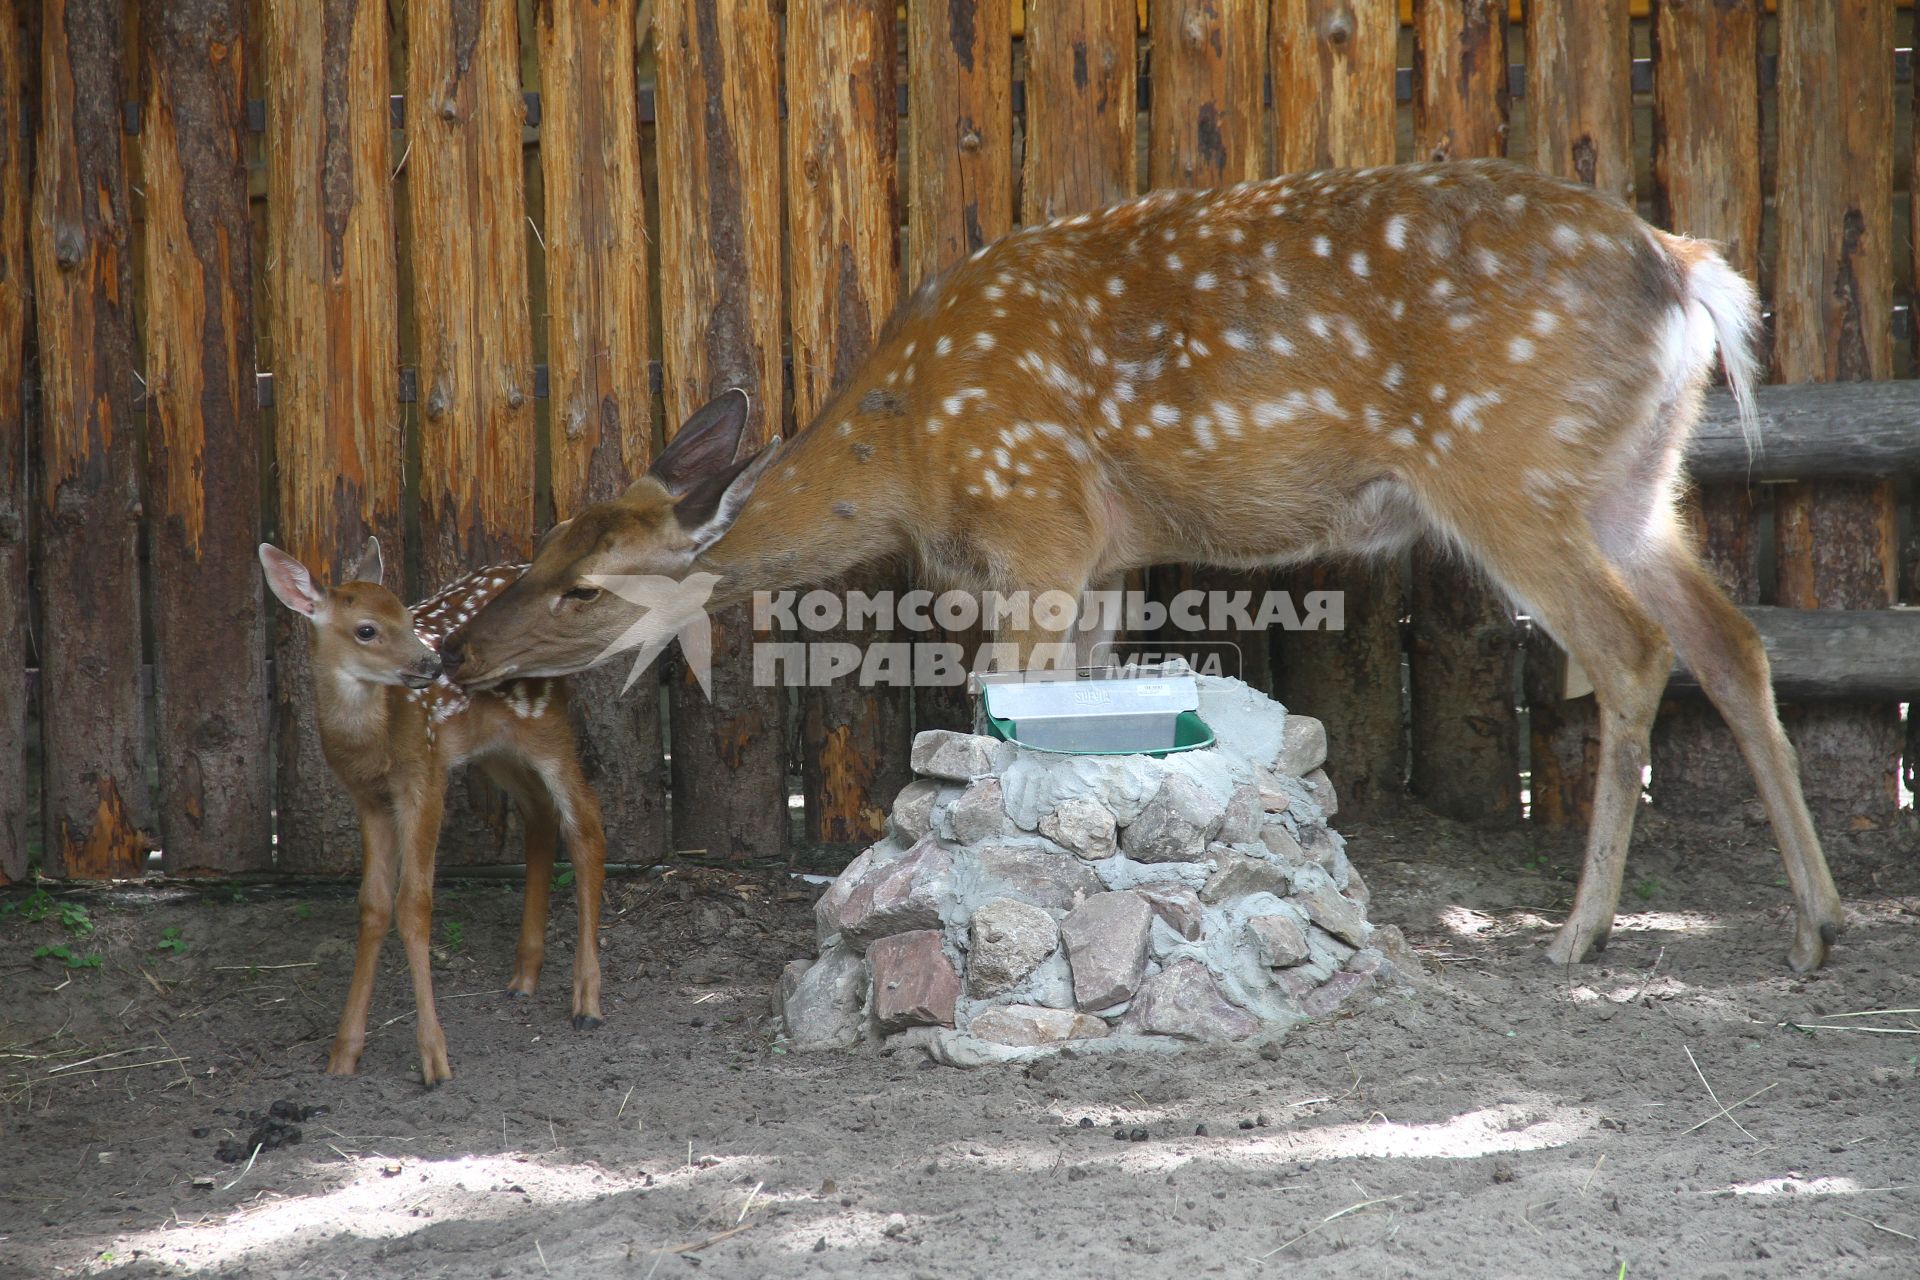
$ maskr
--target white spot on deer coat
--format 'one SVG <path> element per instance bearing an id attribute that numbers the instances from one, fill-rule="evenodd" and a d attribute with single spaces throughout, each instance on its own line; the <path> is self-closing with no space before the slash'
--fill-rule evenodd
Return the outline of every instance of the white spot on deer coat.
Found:
<path id="1" fill-rule="evenodd" d="M 1330 256 L 1331 246 L 1329 238 L 1324 235 L 1316 235 L 1312 241 L 1312 251 L 1316 256 L 1324 258 Z"/>
<path id="2" fill-rule="evenodd" d="M 1368 259 L 1364 251 L 1356 251 L 1349 257 L 1349 268 L 1355 276 L 1364 278 L 1370 275 L 1370 269 Z"/>
<path id="3" fill-rule="evenodd" d="M 1386 221 L 1384 228 L 1384 239 L 1387 246 L 1396 251 L 1403 251 L 1406 245 L 1408 224 L 1405 215 L 1395 214 Z"/>
<path id="4" fill-rule="evenodd" d="M 1523 336 L 1515 336 L 1508 341 L 1508 354 L 1510 362 L 1519 363 L 1531 359 L 1535 353 L 1535 346 L 1531 340 Z"/>

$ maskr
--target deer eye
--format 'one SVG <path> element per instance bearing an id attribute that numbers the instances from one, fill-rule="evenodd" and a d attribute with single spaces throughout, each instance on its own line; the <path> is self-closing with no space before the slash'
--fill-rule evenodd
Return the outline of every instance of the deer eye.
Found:
<path id="1" fill-rule="evenodd" d="M 581 585 L 570 589 L 563 593 L 563 598 L 584 602 L 589 602 L 598 598 L 602 593 L 602 589 L 597 587 Z"/>
<path id="2" fill-rule="evenodd" d="M 374 641 L 379 631 L 372 623 L 363 623 L 356 627 L 354 634 L 356 638 L 363 643 Z"/>

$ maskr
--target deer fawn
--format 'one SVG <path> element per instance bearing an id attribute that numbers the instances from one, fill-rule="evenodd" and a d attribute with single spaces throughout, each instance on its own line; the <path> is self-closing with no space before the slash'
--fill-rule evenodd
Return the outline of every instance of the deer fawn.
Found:
<path id="1" fill-rule="evenodd" d="M 1776 716 L 1767 661 L 1752 626 L 1714 584 L 1674 516 L 1683 452 L 1718 354 L 1751 437 L 1755 293 L 1711 246 L 1653 229 L 1614 200 L 1502 161 L 1311 173 L 1212 191 L 1165 191 L 1019 232 L 978 252 L 906 302 L 867 360 L 805 432 L 734 461 L 749 406 L 732 392 L 692 417 L 644 479 L 550 531 L 526 574 L 478 614 L 465 637 L 464 681 L 565 674 L 594 663 L 629 613 L 599 592 L 598 575 L 715 573 L 717 609 L 762 589 L 830 580 L 865 562 L 911 554 L 932 578 L 972 589 L 1082 592 L 1134 567 L 1180 561 L 1252 568 L 1339 554 L 1392 554 L 1424 534 L 1477 563 L 1573 655 L 1594 684 L 1600 716 L 1599 776 L 1580 889 L 1547 956 L 1571 964 L 1604 945 L 1614 917 L 1652 724 L 1676 647 L 1737 735 L 1776 833 L 1798 909 L 1790 962 L 1802 972 L 1820 966 L 1842 923 L 1841 906 L 1801 793 L 1795 755 Z M 1003 635 L 1025 658 L 1069 640 L 1037 617 Z"/>
<path id="2" fill-rule="evenodd" d="M 354 974 L 326 1069 L 329 1074 L 354 1074 L 362 1051 L 378 956 L 396 905 L 417 1007 L 417 1035 L 423 1082 L 430 1086 L 453 1077 L 432 994 L 429 952 L 434 864 L 449 770 L 467 760 L 479 764 L 514 800 L 524 818 L 528 870 L 522 921 L 509 995 L 531 996 L 541 968 L 557 837 L 564 828 L 573 861 L 578 914 L 572 1009 L 576 1029 L 600 1025 L 597 927 L 606 847 L 598 806 L 576 756 L 564 682 L 542 678 L 509 681 L 487 690 L 466 691 L 446 676 L 440 651 L 445 638 L 525 567 L 498 565 L 462 578 L 411 611 L 384 585 L 380 544 L 371 538 L 345 584 L 323 591 L 299 561 L 267 543 L 258 549 L 269 585 L 282 604 L 309 619 L 319 726 L 324 755 L 357 806 L 364 847 Z"/>

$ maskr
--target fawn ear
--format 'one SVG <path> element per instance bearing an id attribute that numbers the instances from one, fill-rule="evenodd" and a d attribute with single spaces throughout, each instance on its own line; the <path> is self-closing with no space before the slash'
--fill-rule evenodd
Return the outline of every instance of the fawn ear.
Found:
<path id="1" fill-rule="evenodd" d="M 702 480 L 677 502 L 674 511 L 677 520 L 693 542 L 696 553 L 705 550 L 729 530 L 750 497 L 758 480 L 780 451 L 781 439 L 776 436 L 758 452 Z"/>
<path id="2" fill-rule="evenodd" d="M 558 523 L 541 535 L 534 546 L 533 556 L 536 560 L 546 548 L 564 535 L 564 531 L 570 526 L 573 520 L 569 519 Z"/>
<path id="3" fill-rule="evenodd" d="M 677 497 L 687 494 L 697 485 L 730 468 L 747 424 L 751 401 L 743 390 L 735 387 L 706 404 L 691 415 L 649 468 L 649 473 Z"/>
<path id="4" fill-rule="evenodd" d="M 360 558 L 348 571 L 345 580 L 367 582 L 378 585 L 383 582 L 384 570 L 383 556 L 377 537 L 369 536 Z"/>
<path id="5" fill-rule="evenodd" d="M 273 593 L 287 608 L 312 618 L 324 602 L 324 596 L 315 586 L 308 570 L 301 562 L 271 544 L 261 543 L 258 552 L 269 586 Z"/>

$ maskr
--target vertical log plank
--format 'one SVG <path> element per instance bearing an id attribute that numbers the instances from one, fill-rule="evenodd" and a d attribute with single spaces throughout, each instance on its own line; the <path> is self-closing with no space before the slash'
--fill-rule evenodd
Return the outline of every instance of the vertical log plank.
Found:
<path id="1" fill-rule="evenodd" d="M 1344 813 L 1359 816 L 1387 811 L 1404 794 L 1406 761 L 1402 706 L 1402 618 L 1405 585 L 1399 564 L 1348 562 L 1307 567 L 1281 575 L 1280 583 L 1300 601 L 1308 591 L 1337 590 L 1343 592 L 1344 631 L 1280 635 L 1277 689 L 1281 701 L 1326 722 L 1329 741 L 1327 767 Z M 1399 26 L 1393 0 L 1275 0 L 1271 21 L 1275 124 L 1275 170 L 1281 172 L 1391 164 L 1395 158 L 1395 72 Z"/>
<path id="2" fill-rule="evenodd" d="M 1653 24 L 1654 113 L 1653 176 L 1657 223 L 1678 233 L 1719 241 L 1736 270 L 1757 281 L 1762 214 L 1758 61 L 1761 0 L 1725 4 L 1660 4 Z M 1678 813 L 1723 812 L 1755 794 L 1751 776 L 1717 711 L 1695 699 L 1673 699 L 1663 706 L 1653 740 L 1652 790 L 1655 802 Z M 1759 527 L 1754 506 L 1766 492 L 1741 485 L 1708 485 L 1697 491 L 1691 515 L 1694 531 L 1716 580 L 1737 604 L 1760 602 Z"/>
<path id="3" fill-rule="evenodd" d="M 908 278 L 915 286 L 1013 229 L 1011 0 L 908 0 L 909 157 Z M 914 689 L 914 728 L 970 729 L 973 716 L 964 683 Z M 956 645 L 969 665 L 986 637 L 982 628 L 957 631 L 936 630 L 925 635 L 928 643 Z"/>
<path id="4" fill-rule="evenodd" d="M 648 291 L 650 278 L 636 93 L 636 8 L 623 0 L 541 0 L 535 12 L 542 94 L 542 167 L 550 381 L 548 437 L 553 505 L 557 518 L 567 519 L 583 505 L 616 497 L 645 471 L 651 452 Z M 610 666 L 573 677 L 573 706 L 581 728 L 582 761 L 599 796 L 608 837 L 632 861 L 650 861 L 666 852 L 665 774 L 658 679 L 644 679 L 622 694 L 626 671 Z"/>
<path id="5" fill-rule="evenodd" d="M 1893 0 L 1846 0 L 1835 4 L 1784 6 L 1780 18 L 1778 222 L 1780 247 L 1775 290 L 1775 374 L 1784 381 L 1874 380 L 1891 376 L 1892 245 L 1891 240 Z M 1895 512 L 1892 482 L 1828 482 L 1784 485 L 1776 498 L 1777 602 L 1798 608 L 1870 608 L 1891 604 L 1895 593 Z M 1847 703 L 1793 708 L 1787 725 L 1800 751 L 1803 778 L 1816 821 L 1834 830 L 1882 827 L 1897 819 L 1896 762 L 1901 746 L 1897 713 L 1891 705 Z"/>
<path id="6" fill-rule="evenodd" d="M 28 250 L 32 44 L 29 0 L 0 0 L 0 886 L 24 880 L 29 872 L 28 825 L 31 790 L 27 768 L 28 564 L 27 449 L 25 341 L 31 310 Z"/>
<path id="7" fill-rule="evenodd" d="M 1627 0 L 1536 0 L 1526 7 L 1525 52 L 1534 165 L 1543 172 L 1580 182 L 1633 204 L 1631 132 L 1631 19 Z M 1542 631 L 1534 631 L 1524 659 L 1529 716 L 1531 817 L 1548 827 L 1583 826 L 1589 818 L 1598 757 L 1598 717 L 1593 696 L 1564 699 L 1566 656 Z"/>
<path id="8" fill-rule="evenodd" d="M 120 105 L 125 101 L 123 7 L 114 0 L 47 0 L 42 9 L 39 121 L 32 235 L 37 324 L 44 403 L 41 459 L 42 739 L 44 743 L 46 863 L 49 873 L 76 878 L 130 877 L 144 871 L 151 806 L 145 771 L 146 718 L 139 677 L 142 658 L 141 596 L 136 550 L 139 497 L 133 399 L 134 345 L 130 231 Z"/>
<path id="9" fill-rule="evenodd" d="M 1515 627 L 1510 606 L 1477 571 L 1464 569 L 1433 546 L 1423 544 L 1414 551 L 1411 590 L 1412 633 L 1410 667 L 1413 790 L 1431 809 L 1459 819 L 1510 819 L 1518 816 L 1518 731 L 1514 689 Z M 1506 6 L 1503 0 L 1414 0 L 1413 123 L 1416 159 L 1445 160 L 1504 154 L 1508 125 Z"/>
<path id="10" fill-rule="evenodd" d="M 1524 51 L 1534 167 L 1619 196 L 1632 206 L 1633 177 L 1631 139 L 1631 20 L 1629 0 L 1533 0 L 1525 6 Z"/>
<path id="11" fill-rule="evenodd" d="M 894 0 L 850 0 L 834 4 L 802 3 L 789 8 L 787 34 L 790 313 L 796 426 L 809 423 L 863 360 L 899 297 L 899 212 L 897 196 L 897 31 Z M 862 687 L 852 678 L 802 693 L 801 775 L 807 839 L 827 843 L 869 842 L 881 835 L 893 797 L 909 779 L 910 706 L 904 688 Z M 843 586 L 864 591 L 899 591 L 905 579 L 895 571 L 858 574 Z M 911 635 L 845 630 L 823 639 L 859 644 L 906 639 Z"/>
<path id="12" fill-rule="evenodd" d="M 272 860 L 272 791 L 262 578 L 253 549 L 261 530 L 255 368 L 243 0 L 176 0 L 141 7 L 145 87 L 141 146 L 145 195 L 150 544 L 159 751 L 160 829 L 166 870 L 175 876 L 270 869 Z"/>
<path id="13" fill-rule="evenodd" d="M 525 113 L 519 79 L 517 6 L 474 0 L 415 0 L 407 6 L 407 191 L 411 225 L 413 304 L 419 344 L 420 454 L 419 511 L 424 595 L 482 565 L 525 560 L 531 551 L 535 478 L 535 433 L 521 139 Z M 509 806 L 478 770 L 467 770 L 450 797 L 440 858 L 445 865 L 493 864 L 518 860 L 507 847 Z"/>
<path id="14" fill-rule="evenodd" d="M 1394 159 L 1395 78 L 1399 27 L 1396 0 L 1274 0 L 1270 25 L 1276 171 L 1281 173 L 1322 168 L 1390 164 Z"/>
<path id="15" fill-rule="evenodd" d="M 1153 97 L 1148 150 L 1149 186 L 1207 188 L 1257 179 L 1264 167 L 1263 93 L 1265 0 L 1198 0 L 1193 4 L 1152 6 L 1149 16 L 1152 57 Z M 1209 656 L 1226 659 L 1231 645 L 1238 661 L 1223 661 L 1222 670 L 1264 691 L 1272 690 L 1269 637 L 1260 631 L 1183 632 L 1168 625 L 1166 647 L 1205 662 Z M 1163 601 L 1185 591 L 1257 593 L 1268 587 L 1270 574 L 1220 570 L 1208 566 L 1166 565 L 1151 571 L 1152 590 Z"/>
<path id="16" fill-rule="evenodd" d="M 778 108 L 779 34 L 769 0 L 659 0 L 655 22 L 658 75 L 658 167 L 662 202 L 661 245 L 666 410 L 672 423 L 681 423 L 701 404 L 732 387 L 744 388 L 753 406 L 743 450 L 762 446 L 783 421 L 780 156 Z M 750 617 L 744 605 L 714 619 L 711 701 L 682 663 L 671 690 L 673 848 L 719 858 L 783 854 L 788 836 L 783 692 L 754 684 Z"/>
<path id="17" fill-rule="evenodd" d="M 397 275 L 389 134 L 388 10 L 379 0 L 266 0 L 262 21 L 267 125 L 269 328 L 275 362 L 275 430 L 280 539 L 283 547 L 329 579 L 344 570 L 371 532 L 396 553 L 401 545 L 402 434 L 397 396 Z M 359 866 L 359 838 L 353 810 L 333 780 L 318 747 L 307 623 L 280 609 L 275 682 L 280 870 L 305 874 L 345 874 Z"/>
<path id="18" fill-rule="evenodd" d="M 1026 126 L 1022 221 L 1030 225 L 1116 202 L 1135 194 L 1136 102 L 1135 79 L 1136 18 L 1133 0 L 1052 0 L 1028 10 L 1026 38 Z"/>

